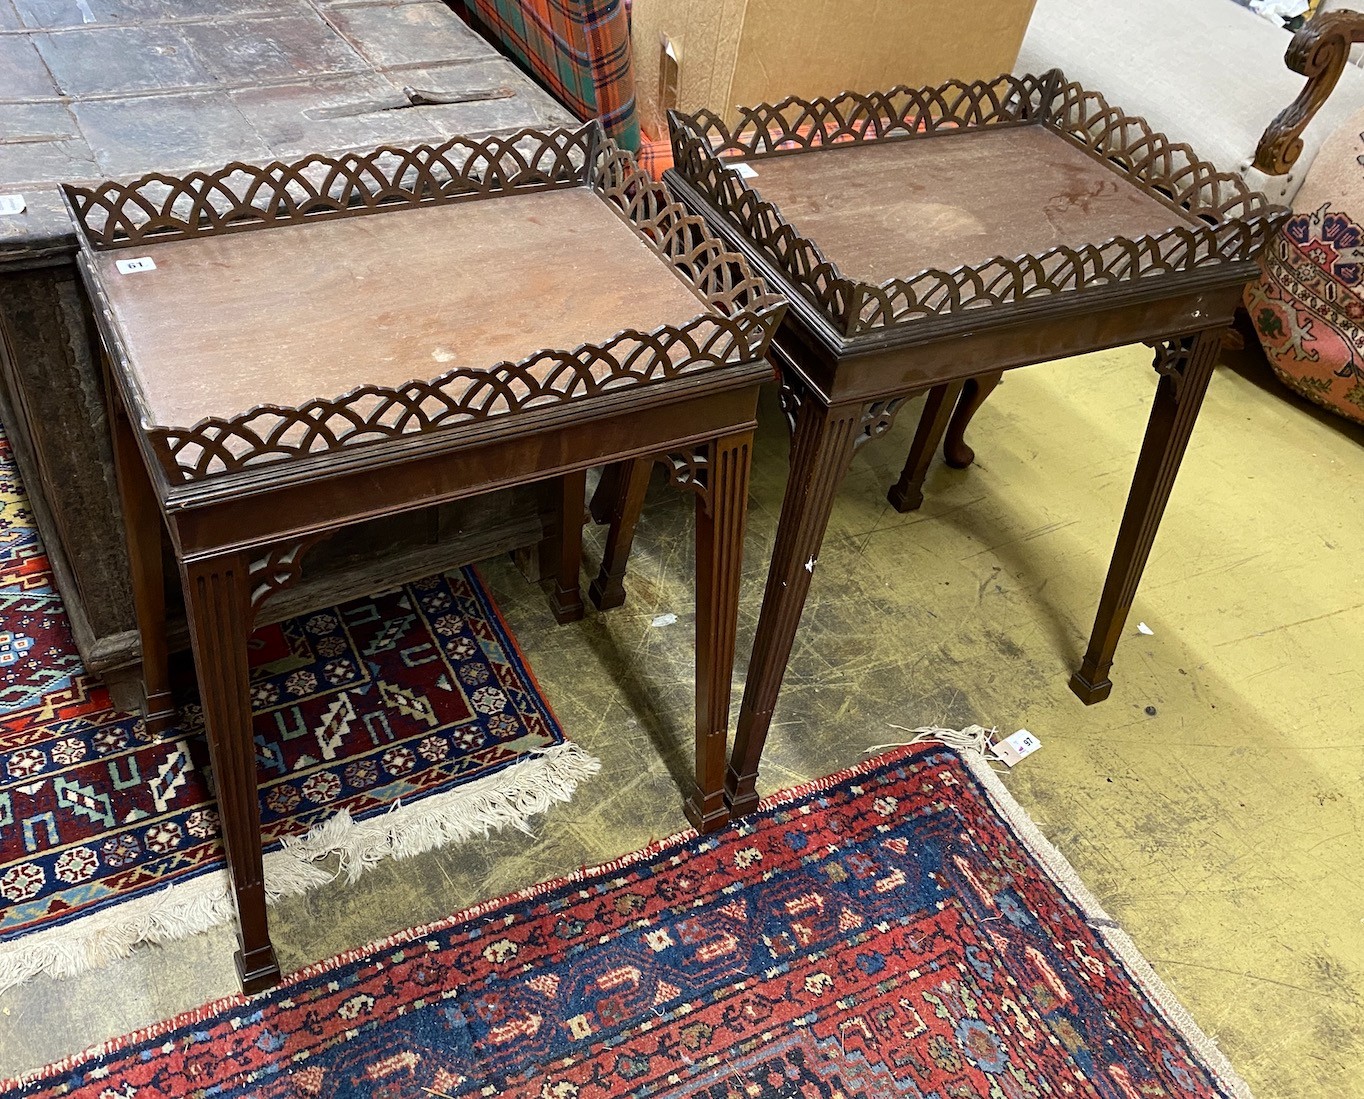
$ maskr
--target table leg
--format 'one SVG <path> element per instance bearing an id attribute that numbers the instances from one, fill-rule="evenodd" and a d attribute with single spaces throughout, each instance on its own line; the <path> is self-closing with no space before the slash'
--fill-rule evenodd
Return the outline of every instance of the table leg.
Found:
<path id="1" fill-rule="evenodd" d="M 654 459 L 637 459 L 609 467 L 617 471 L 613 477 L 614 495 L 610 500 L 609 529 L 600 572 L 589 586 L 589 597 L 600 611 L 622 606 L 626 597 L 623 582 L 637 524 L 643 505 L 654 463 Z"/>
<path id="2" fill-rule="evenodd" d="M 250 565 L 245 555 L 236 553 L 181 564 L 185 597 L 206 730 L 215 777 L 222 831 L 238 920 L 236 964 L 244 993 L 253 993 L 275 985 L 281 974 L 268 930 L 264 884 L 255 752 L 249 694 L 247 647 L 252 618 Z"/>
<path id="3" fill-rule="evenodd" d="M 1115 652 L 1213 370 L 1220 346 L 1221 330 L 1208 330 L 1192 336 L 1174 339 L 1158 345 L 1155 365 L 1161 377 L 1089 644 L 1081 666 L 1070 679 L 1071 690 L 1087 705 L 1106 699 L 1113 688 L 1109 675 Z"/>
<path id="4" fill-rule="evenodd" d="M 849 469 L 857 437 L 863 429 L 863 408 L 858 405 L 827 407 L 807 397 L 797 411 L 789 476 L 742 702 L 736 737 L 726 780 L 726 796 L 733 816 L 743 815 L 757 806 L 756 778 L 759 762 L 837 489 Z"/>
<path id="5" fill-rule="evenodd" d="M 963 387 L 962 381 L 935 386 L 930 390 L 903 470 L 898 481 L 888 492 L 888 500 L 898 512 L 904 513 L 918 509 L 924 500 L 922 488 L 927 472 Z"/>
<path id="6" fill-rule="evenodd" d="M 116 474 L 124 522 L 141 655 L 144 721 L 148 735 L 158 736 L 174 725 L 177 717 L 170 688 L 169 662 L 165 617 L 165 581 L 163 561 L 162 517 L 128 419 L 117 396 L 110 400 Z"/>
<path id="7" fill-rule="evenodd" d="M 948 425 L 943 450 L 945 462 L 952 468 L 965 469 L 971 465 L 975 456 L 973 449 L 965 442 L 965 431 L 982 405 L 1003 379 L 1003 372 L 997 372 L 968 379 L 964 384 L 960 399 Z"/>
<path id="8" fill-rule="evenodd" d="M 582 619 L 585 610 L 581 595 L 580 578 L 582 555 L 582 535 L 586 470 L 563 474 L 558 480 L 558 497 L 554 529 L 541 544 L 540 561 L 542 581 L 550 595 L 551 610 L 558 623 L 565 624 Z"/>
<path id="9" fill-rule="evenodd" d="M 593 522 L 599 525 L 605 525 L 611 522 L 617 498 L 622 489 L 624 478 L 632 462 L 629 460 L 607 464 L 604 468 L 590 501 L 589 509 Z"/>
<path id="10" fill-rule="evenodd" d="M 713 832 L 730 820 L 725 801 L 725 761 L 736 638 L 739 592 L 751 457 L 752 432 L 745 432 L 711 441 L 706 466 L 707 487 L 704 495 L 698 496 L 696 531 L 696 729 L 695 762 L 696 788 L 684 807 L 689 818 L 700 833 Z"/>

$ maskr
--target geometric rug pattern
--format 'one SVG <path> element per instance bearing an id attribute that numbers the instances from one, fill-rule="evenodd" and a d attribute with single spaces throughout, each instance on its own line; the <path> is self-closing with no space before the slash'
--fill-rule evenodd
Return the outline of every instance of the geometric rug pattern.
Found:
<path id="1" fill-rule="evenodd" d="M 258 998 L 229 998 L 32 1075 L 18 1093 L 29 1096 L 446 1097 L 717 1099 L 1051 1099 L 1220 1099 L 1244 1094 L 1243 1086 L 1085 894 L 984 768 L 935 745 L 897 752 L 769 800 L 760 812 L 715 837 L 684 833 L 621 860 L 493 902 L 312 967 Z"/>
<path id="2" fill-rule="evenodd" d="M 354 821 L 439 800 L 478 780 L 495 787 L 502 773 L 547 750 L 562 763 L 573 759 L 565 740 L 496 608 L 473 570 L 465 570 L 258 629 L 250 640 L 251 685 L 263 836 L 268 853 L 344 812 Z M 213 778 L 198 705 L 185 706 L 177 727 L 152 738 L 139 718 L 112 710 L 104 689 L 84 674 L 7 449 L 0 435 L 0 952 L 38 930 L 59 928 L 223 869 Z"/>

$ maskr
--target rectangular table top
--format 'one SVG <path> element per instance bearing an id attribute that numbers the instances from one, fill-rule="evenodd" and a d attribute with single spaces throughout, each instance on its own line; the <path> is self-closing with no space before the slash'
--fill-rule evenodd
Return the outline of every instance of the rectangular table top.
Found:
<path id="1" fill-rule="evenodd" d="M 455 133 L 480 134 L 575 123 L 570 114 L 438 0 L 0 0 L 0 194 L 22 194 L 26 208 L 21 214 L 0 215 L 0 265 L 75 244 L 56 185 L 220 166 L 231 160 L 255 161 L 440 141 Z M 407 87 L 427 93 L 436 101 L 412 103 Z"/>
<path id="2" fill-rule="evenodd" d="M 602 342 L 624 329 L 685 323 L 709 311 L 706 305 L 595 192 L 582 187 L 400 210 L 90 253 L 153 424 L 187 428 L 210 416 L 229 417 L 266 403 L 293 407 L 313 398 L 332 398 L 363 384 L 397 386 L 412 380 L 430 380 L 458 367 L 480 368 L 524 359 L 543 349 L 572 349 L 584 342 Z M 120 275 L 117 263 L 142 256 L 153 257 L 156 269 Z"/>
<path id="3" fill-rule="evenodd" d="M 925 270 L 977 265 L 1001 255 L 1009 259 L 1041 253 L 1060 245 L 1100 244 L 1115 236 L 1133 238 L 1195 223 L 1186 214 L 1151 197 L 1115 169 L 1079 149 L 1053 130 L 1034 125 L 942 134 L 928 138 L 833 145 L 803 153 L 753 159 L 748 183 L 848 277 L 874 283 L 915 275 Z"/>

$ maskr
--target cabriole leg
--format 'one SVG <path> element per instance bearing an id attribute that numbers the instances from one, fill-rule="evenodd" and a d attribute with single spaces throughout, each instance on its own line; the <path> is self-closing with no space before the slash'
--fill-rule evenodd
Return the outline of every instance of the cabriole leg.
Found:
<path id="1" fill-rule="evenodd" d="M 888 492 L 888 500 L 898 512 L 905 513 L 920 508 L 924 498 L 922 488 L 928 470 L 963 386 L 960 381 L 936 386 L 930 390 L 903 470 L 898 481 Z"/>
<path id="2" fill-rule="evenodd" d="M 997 372 L 968 379 L 964 384 L 960 399 L 948 425 L 943 450 L 945 462 L 952 468 L 965 469 L 971 465 L 975 456 L 974 450 L 965 442 L 965 432 L 982 405 L 1002 380 L 1003 372 Z"/>

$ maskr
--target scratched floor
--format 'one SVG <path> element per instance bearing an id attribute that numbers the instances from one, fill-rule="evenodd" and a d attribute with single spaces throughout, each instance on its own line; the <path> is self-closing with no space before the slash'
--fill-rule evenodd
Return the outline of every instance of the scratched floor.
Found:
<path id="1" fill-rule="evenodd" d="M 1154 383 L 1144 350 L 1132 349 L 1013 374 L 976 421 L 977 468 L 965 473 L 935 468 L 923 512 L 902 518 L 884 503 L 918 410 L 912 407 L 891 436 L 861 453 L 836 505 L 765 764 L 766 791 L 830 772 L 899 737 L 892 725 L 979 723 L 1034 730 L 1045 746 L 1008 778 L 1009 785 L 1263 1099 L 1364 1097 L 1364 880 L 1357 853 L 1364 813 L 1364 705 L 1358 664 L 1364 651 L 1364 434 L 1285 400 L 1273 383 L 1224 368 L 1217 373 L 1115 667 L 1116 689 L 1107 704 L 1084 709 L 1064 687 L 1090 624 Z M 688 500 L 656 485 L 640 532 L 627 607 L 569 628 L 554 628 L 539 594 L 508 564 L 492 563 L 484 570 L 569 734 L 604 760 L 604 772 L 535 829 L 380 867 L 350 889 L 338 884 L 280 905 L 272 918 L 282 961 L 289 969 L 494 895 L 630 850 L 683 825 L 672 774 L 689 766 L 690 688 Z M 91 977 L 62 983 L 42 979 L 0 996 L 0 1067 L 18 1071 L 232 991 L 230 934 L 223 930 L 137 956 Z M 758 453 L 739 648 L 747 654 L 785 473 L 783 429 L 768 406 Z"/>

